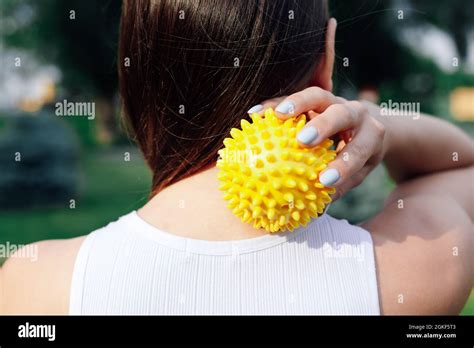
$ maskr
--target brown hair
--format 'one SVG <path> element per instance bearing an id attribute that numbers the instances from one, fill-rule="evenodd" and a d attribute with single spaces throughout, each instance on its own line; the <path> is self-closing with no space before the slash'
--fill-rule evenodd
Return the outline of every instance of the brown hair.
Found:
<path id="1" fill-rule="evenodd" d="M 119 56 L 119 82 L 124 116 L 153 173 L 152 196 L 163 188 L 207 167 L 217 160 L 217 153 L 231 128 L 238 126 L 241 119 L 248 117 L 245 112 L 250 106 L 268 98 L 292 93 L 308 85 L 325 46 L 325 29 L 328 16 L 326 0 L 125 0 L 122 9 Z"/>

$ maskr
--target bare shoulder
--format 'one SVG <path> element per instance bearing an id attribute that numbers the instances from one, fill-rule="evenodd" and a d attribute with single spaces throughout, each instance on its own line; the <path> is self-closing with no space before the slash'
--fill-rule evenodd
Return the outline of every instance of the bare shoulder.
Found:
<path id="1" fill-rule="evenodd" d="M 469 210 L 469 201 L 465 206 L 467 188 L 459 173 L 452 173 L 459 181 L 449 177 L 449 172 L 443 174 L 408 183 L 395 190 L 382 212 L 362 226 L 370 231 L 374 241 L 381 308 L 383 314 L 458 314 L 464 305 L 472 289 L 474 276 L 474 229 Z M 457 189 L 460 195 L 453 196 Z M 470 171 L 465 171 L 463 175 L 469 175 Z"/>
<path id="2" fill-rule="evenodd" d="M 68 314 L 70 284 L 76 256 L 85 236 L 70 239 L 42 241 L 28 245 L 19 250 L 7 260 L 0 270 L 0 313 L 5 314 Z"/>

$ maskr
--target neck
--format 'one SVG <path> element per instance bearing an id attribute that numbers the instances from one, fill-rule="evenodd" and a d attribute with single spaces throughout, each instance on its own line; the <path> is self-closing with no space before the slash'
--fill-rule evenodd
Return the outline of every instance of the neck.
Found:
<path id="1" fill-rule="evenodd" d="M 245 224 L 226 207 L 227 203 L 222 198 L 223 192 L 218 190 L 217 167 L 212 167 L 172 185 L 163 190 L 149 201 L 149 202 L 137 212 L 145 221 L 166 232 L 190 238 L 209 240 L 233 240 L 251 238 L 263 235 L 266 231 L 259 229 L 254 229 L 250 224 Z"/>

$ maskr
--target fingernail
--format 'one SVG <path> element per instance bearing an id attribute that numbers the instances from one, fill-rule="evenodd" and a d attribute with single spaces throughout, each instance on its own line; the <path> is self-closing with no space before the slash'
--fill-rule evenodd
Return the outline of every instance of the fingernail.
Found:
<path id="1" fill-rule="evenodd" d="M 295 108 L 295 104 L 291 101 L 284 101 L 278 105 L 275 110 L 276 111 L 283 114 L 294 114 Z"/>
<path id="2" fill-rule="evenodd" d="M 325 171 L 321 174 L 319 179 L 320 183 L 324 185 L 326 187 L 334 185 L 339 179 L 340 175 L 337 169 L 332 168 Z"/>
<path id="3" fill-rule="evenodd" d="M 255 105 L 248 110 L 247 113 L 251 114 L 263 110 L 263 106 L 264 105 L 259 104 Z"/>
<path id="4" fill-rule="evenodd" d="M 315 141 L 316 140 L 318 136 L 318 132 L 316 128 L 314 127 L 304 127 L 297 135 L 297 140 L 301 143 L 308 145 Z"/>

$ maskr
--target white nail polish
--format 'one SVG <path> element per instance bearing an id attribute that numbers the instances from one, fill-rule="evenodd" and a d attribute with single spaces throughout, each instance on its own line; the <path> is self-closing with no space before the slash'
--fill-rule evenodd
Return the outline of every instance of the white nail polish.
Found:
<path id="1" fill-rule="evenodd" d="M 320 183 L 327 187 L 334 185 L 339 179 L 340 175 L 337 169 L 331 168 L 332 169 L 328 169 L 321 174 L 319 179 Z"/>
<path id="2" fill-rule="evenodd" d="M 256 105 L 250 108 L 250 109 L 246 112 L 250 114 L 262 111 L 263 109 L 263 105 L 259 104 Z"/>
<path id="3" fill-rule="evenodd" d="M 315 141 L 317 139 L 318 133 L 315 127 L 304 127 L 297 135 L 297 140 L 302 143 L 306 145 L 308 145 Z"/>
<path id="4" fill-rule="evenodd" d="M 283 114 L 289 115 L 293 115 L 295 111 L 295 105 L 292 101 L 288 101 L 288 100 L 281 103 L 276 107 L 275 111 L 276 111 Z"/>

